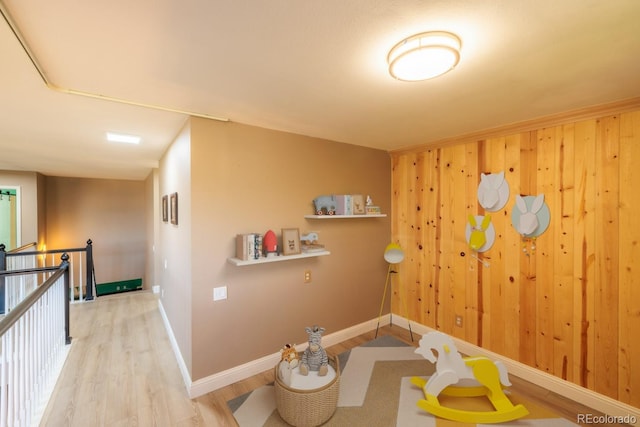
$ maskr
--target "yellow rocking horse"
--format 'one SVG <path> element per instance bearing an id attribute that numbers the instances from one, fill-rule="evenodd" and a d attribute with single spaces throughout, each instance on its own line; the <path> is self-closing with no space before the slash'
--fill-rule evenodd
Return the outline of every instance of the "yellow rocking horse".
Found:
<path id="1" fill-rule="evenodd" d="M 422 399 L 417 402 L 418 407 L 438 417 L 455 421 L 469 423 L 498 423 L 510 421 L 526 416 L 529 412 L 522 404 L 514 405 L 503 392 L 503 388 L 511 385 L 506 368 L 500 361 L 493 361 L 486 357 L 462 357 L 458 352 L 454 342 L 448 335 L 440 332 L 431 332 L 423 335 L 415 352 L 421 355 L 431 362 L 436 364 L 436 372 L 427 381 L 419 377 L 412 377 L 411 382 L 423 390 L 427 400 Z M 440 394 L 459 397 L 465 397 L 486 396 L 494 407 L 495 411 L 469 411 L 442 406 L 437 398 Z"/>

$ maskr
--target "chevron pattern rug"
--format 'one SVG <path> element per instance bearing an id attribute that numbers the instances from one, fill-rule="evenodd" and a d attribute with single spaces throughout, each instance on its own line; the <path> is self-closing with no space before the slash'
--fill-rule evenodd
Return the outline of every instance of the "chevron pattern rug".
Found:
<path id="1" fill-rule="evenodd" d="M 415 348 L 407 345 L 392 337 L 384 336 L 339 355 L 341 371 L 340 390 L 337 410 L 330 420 L 322 425 L 329 427 L 361 426 L 374 427 L 437 427 L 468 426 L 472 425 L 440 419 L 418 408 L 415 402 L 424 398 L 423 391 L 409 383 L 412 376 L 421 376 L 427 378 L 434 372 L 434 366 L 419 355 L 414 353 Z M 227 402 L 240 427 L 284 427 L 288 425 L 280 417 L 277 411 L 275 401 L 275 393 L 273 385 L 267 385 Z M 521 403 L 531 412 L 528 416 L 516 421 L 495 425 L 505 427 L 561 427 L 577 425 L 544 408 L 522 398 L 515 393 L 510 393 L 509 398 L 515 404 Z M 488 411 L 493 409 L 485 398 L 464 398 L 464 410 Z M 441 404 L 454 407 L 456 403 L 450 404 L 441 396 Z M 480 426 L 493 426 L 488 423 Z"/>

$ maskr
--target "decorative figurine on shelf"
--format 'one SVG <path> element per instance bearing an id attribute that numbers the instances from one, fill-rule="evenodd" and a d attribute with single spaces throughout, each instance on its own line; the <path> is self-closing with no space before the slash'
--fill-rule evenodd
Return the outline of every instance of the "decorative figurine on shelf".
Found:
<path id="1" fill-rule="evenodd" d="M 301 235 L 300 239 L 302 244 L 306 244 L 310 245 L 317 244 L 319 239 L 318 233 L 316 232 L 309 232 L 309 233 Z"/>
<path id="2" fill-rule="evenodd" d="M 332 194 L 331 196 L 319 196 L 313 200 L 316 215 L 335 215 L 336 211 L 337 203 L 335 198 Z"/>
<path id="3" fill-rule="evenodd" d="M 318 371 L 318 376 L 325 376 L 328 371 L 328 356 L 321 344 L 322 333 L 326 330 L 325 329 L 314 324 L 313 328 L 307 327 L 305 329 L 308 335 L 308 339 L 309 345 L 302 355 L 300 366 L 300 375 L 308 375 L 309 371 Z"/>
<path id="4" fill-rule="evenodd" d="M 318 243 L 319 238 L 318 233 L 314 232 L 310 232 L 302 235 L 300 239 L 301 241 L 301 251 L 305 253 L 318 252 L 324 250 L 324 246 L 325 245 Z"/>
<path id="5" fill-rule="evenodd" d="M 263 238 L 264 254 L 268 257 L 277 255 L 277 236 L 272 230 L 268 230 L 265 234 Z"/>
<path id="6" fill-rule="evenodd" d="M 373 205 L 373 201 L 369 194 L 366 196 L 365 209 L 365 214 L 370 215 L 377 215 L 381 214 L 381 210 L 379 206 L 377 206 Z"/>
<path id="7" fill-rule="evenodd" d="M 430 362 L 436 364 L 436 372 L 427 380 L 420 377 L 412 377 L 411 382 L 423 390 L 425 397 L 417 402 L 418 407 L 436 416 L 458 422 L 479 424 L 498 423 L 514 420 L 525 416 L 530 412 L 521 404 L 513 405 L 502 389 L 511 385 L 506 367 L 499 361 L 493 361 L 485 356 L 469 357 L 463 357 L 458 353 L 455 343 L 451 337 L 439 331 L 435 331 L 423 335 L 415 352 L 422 355 Z M 459 409 L 441 405 L 438 399 L 439 394 L 460 398 L 486 396 L 494 407 L 495 411 L 478 411 Z"/>

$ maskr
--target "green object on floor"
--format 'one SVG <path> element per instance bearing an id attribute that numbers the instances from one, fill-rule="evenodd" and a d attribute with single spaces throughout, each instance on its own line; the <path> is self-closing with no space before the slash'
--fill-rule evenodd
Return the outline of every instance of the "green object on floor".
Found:
<path id="1" fill-rule="evenodd" d="M 137 278 L 139 279 L 134 279 L 100 284 L 96 284 L 96 292 L 97 296 L 129 291 L 142 289 L 142 278 Z"/>

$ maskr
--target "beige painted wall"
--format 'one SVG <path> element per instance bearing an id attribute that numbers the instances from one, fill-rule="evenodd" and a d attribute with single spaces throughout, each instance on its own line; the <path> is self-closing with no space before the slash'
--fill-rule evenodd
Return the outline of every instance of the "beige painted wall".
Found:
<path id="1" fill-rule="evenodd" d="M 191 232 L 192 228 L 191 211 L 191 144 L 190 128 L 188 123 L 161 159 L 159 171 L 158 194 L 158 204 L 163 196 L 178 192 L 178 226 L 167 222 L 160 223 L 155 255 L 157 262 L 160 266 L 157 271 L 156 284 L 160 286 L 161 301 L 183 359 L 189 371 L 191 371 L 192 338 L 191 334 L 192 312 L 192 259 Z"/>
<path id="2" fill-rule="evenodd" d="M 139 278 L 145 283 L 145 242 L 147 237 L 145 228 L 144 181 L 139 181 L 46 177 L 46 207 L 47 249 L 54 249 L 76 247 L 84 247 L 88 239 L 93 240 L 96 281 L 102 283 Z"/>
<path id="3" fill-rule="evenodd" d="M 145 222 L 147 239 L 146 244 L 145 283 L 147 289 L 151 289 L 158 284 L 156 280 L 158 269 L 160 265 L 158 258 L 155 254 L 157 242 L 156 241 L 159 237 L 160 228 L 161 224 L 160 219 L 160 206 L 159 173 L 158 169 L 154 169 L 144 181 L 144 194 L 145 200 L 144 204 L 145 212 Z"/>
<path id="4" fill-rule="evenodd" d="M 368 194 L 388 214 L 390 207 L 390 160 L 387 152 L 238 124 L 192 119 L 191 160 L 191 257 L 192 267 L 191 287 L 193 356 L 192 379 L 196 380 L 275 352 L 286 342 L 301 343 L 306 340 L 305 327 L 316 323 L 326 328 L 328 334 L 374 318 L 378 315 L 387 266 L 381 255 L 390 238 L 390 218 L 322 220 L 305 220 L 304 215 L 313 213 L 312 198 L 324 194 Z M 331 256 L 241 267 L 230 265 L 226 259 L 235 254 L 235 237 L 238 233 L 275 231 L 277 235 L 285 227 L 297 227 L 302 232 L 317 231 Z M 213 287 L 225 285 L 228 290 L 228 300 L 213 302 L 212 297 Z M 303 284 L 303 274 L 306 269 L 312 270 L 312 284 Z"/>
<path id="5" fill-rule="evenodd" d="M 37 238 L 35 241 L 41 244 L 45 242 L 46 240 L 46 177 L 38 172 L 36 176 L 37 194 L 36 198 L 37 208 Z M 42 249 L 41 245 L 37 249 Z"/>

